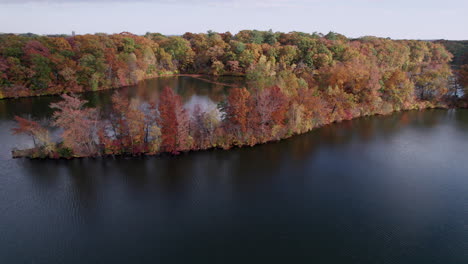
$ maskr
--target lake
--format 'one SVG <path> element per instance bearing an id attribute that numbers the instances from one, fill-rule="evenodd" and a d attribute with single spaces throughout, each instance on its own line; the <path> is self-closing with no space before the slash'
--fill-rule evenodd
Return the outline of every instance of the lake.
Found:
<path id="1" fill-rule="evenodd" d="M 48 104 L 59 99 L 55 96 L 0 100 L 0 263 L 298 263 L 466 263 L 468 259 L 468 110 L 434 110 L 402 112 L 386 116 L 366 117 L 334 124 L 280 142 L 226 151 L 216 150 L 186 153 L 178 156 L 60 160 L 41 160 L 11 159 L 11 148 L 29 146 L 32 142 L 27 137 L 11 135 L 10 130 L 14 125 L 13 116 L 29 114 L 38 120 L 51 116 Z M 174 87 L 182 96 L 186 107 L 198 103 L 211 107 L 224 98 L 229 88 L 187 77 L 174 77 L 150 80 L 137 86 L 118 89 L 135 100 L 155 99 L 164 86 Z M 83 94 L 91 105 L 105 106 L 109 104 L 112 91 Z"/>

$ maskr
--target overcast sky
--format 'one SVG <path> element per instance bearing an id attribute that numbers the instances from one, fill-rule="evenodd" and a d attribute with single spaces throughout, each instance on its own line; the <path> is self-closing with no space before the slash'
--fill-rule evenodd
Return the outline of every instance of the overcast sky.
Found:
<path id="1" fill-rule="evenodd" d="M 147 32 L 159 32 L 165 34 L 182 34 L 186 32 L 204 32 L 211 30 L 221 32 L 230 31 L 234 33 L 243 29 L 253 29 L 289 32 L 289 31 L 318 32 L 326 33 L 330 31 L 341 33 L 349 37 L 356 37 L 371 35 L 382 37 L 420 39 L 468 39 L 468 0 L 308 0 L 227 0 L 223 1 L 209 0 L 78 0 L 0 0 L 0 32 L 11 33 L 21 33 L 30 32 L 40 34 L 53 34 L 64 33 L 71 34 L 72 30 L 79 34 L 100 32 L 115 33 L 127 31 L 137 34 L 143 34 Z"/>

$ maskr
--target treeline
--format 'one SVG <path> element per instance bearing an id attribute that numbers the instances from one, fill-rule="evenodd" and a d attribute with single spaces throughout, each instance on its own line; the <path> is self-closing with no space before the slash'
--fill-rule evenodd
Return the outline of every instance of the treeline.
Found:
<path id="1" fill-rule="evenodd" d="M 252 87 L 269 86 L 275 83 L 293 83 L 297 86 L 312 87 L 340 86 L 346 89 L 348 93 L 355 94 L 362 88 L 357 86 L 368 85 L 367 89 L 376 90 L 384 97 L 391 97 L 401 103 L 407 99 L 405 94 L 395 93 L 393 85 L 412 85 L 420 98 L 424 100 L 432 100 L 446 93 L 439 88 L 447 87 L 444 83 L 451 73 L 448 64 L 452 55 L 440 44 L 431 42 L 407 40 L 397 41 L 372 37 L 365 37 L 358 39 L 349 39 L 342 35 L 331 32 L 326 35 L 296 32 L 286 33 L 267 31 L 245 30 L 237 34 L 209 32 L 205 34 L 186 33 L 182 36 L 166 36 L 156 33 L 148 33 L 144 36 L 139 36 L 128 33 L 109 35 L 104 34 L 69 36 L 56 36 L 18 35 L 8 34 L 0 35 L 0 98 L 15 97 L 72 92 L 92 91 L 135 84 L 141 80 L 167 74 L 184 73 L 200 73 L 214 75 L 246 75 Z M 372 83 L 367 84 L 365 79 L 372 79 Z"/>

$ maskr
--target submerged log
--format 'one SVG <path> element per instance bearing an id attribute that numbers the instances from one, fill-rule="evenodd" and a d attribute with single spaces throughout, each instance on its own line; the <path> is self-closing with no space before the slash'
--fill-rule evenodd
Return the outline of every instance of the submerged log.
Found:
<path id="1" fill-rule="evenodd" d="M 31 158 L 33 153 L 34 153 L 36 149 L 34 148 L 30 148 L 32 149 L 13 149 L 12 152 L 12 157 L 15 158 Z"/>

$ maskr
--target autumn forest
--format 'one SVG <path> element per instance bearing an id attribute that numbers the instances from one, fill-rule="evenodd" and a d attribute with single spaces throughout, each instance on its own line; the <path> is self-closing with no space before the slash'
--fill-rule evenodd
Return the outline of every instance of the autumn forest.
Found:
<path id="1" fill-rule="evenodd" d="M 60 128 L 62 132 L 60 142 L 52 140 L 47 126 L 23 117 L 16 117 L 18 124 L 12 133 L 32 136 L 35 148 L 14 151 L 13 156 L 37 158 L 64 158 L 115 155 L 151 155 L 161 153 L 178 153 L 193 150 L 249 146 L 287 138 L 333 122 L 377 114 L 388 114 L 395 111 L 431 108 L 466 107 L 467 99 L 463 91 L 466 87 L 468 66 L 457 57 L 457 65 L 451 64 L 453 57 L 443 42 L 407 40 L 395 40 L 373 37 L 353 39 L 331 32 L 325 35 L 316 33 L 310 34 L 298 32 L 284 33 L 268 31 L 244 30 L 236 34 L 209 32 L 201 34 L 186 33 L 181 36 L 166 36 L 155 33 L 138 36 L 127 32 L 113 35 L 102 34 L 69 36 L 0 35 L 0 98 L 61 94 L 63 100 L 49 105 L 55 111 L 49 125 Z M 106 116 L 97 108 L 89 107 L 78 93 L 86 91 L 95 91 L 132 85 L 146 79 L 179 74 L 195 74 L 215 76 L 232 75 L 245 77 L 245 88 L 231 88 L 225 100 L 218 105 L 217 111 L 204 111 L 198 106 L 191 112 L 185 108 L 179 95 L 170 87 L 165 88 L 157 101 L 138 103 L 129 101 L 116 90 L 112 98 L 112 114 Z"/>

